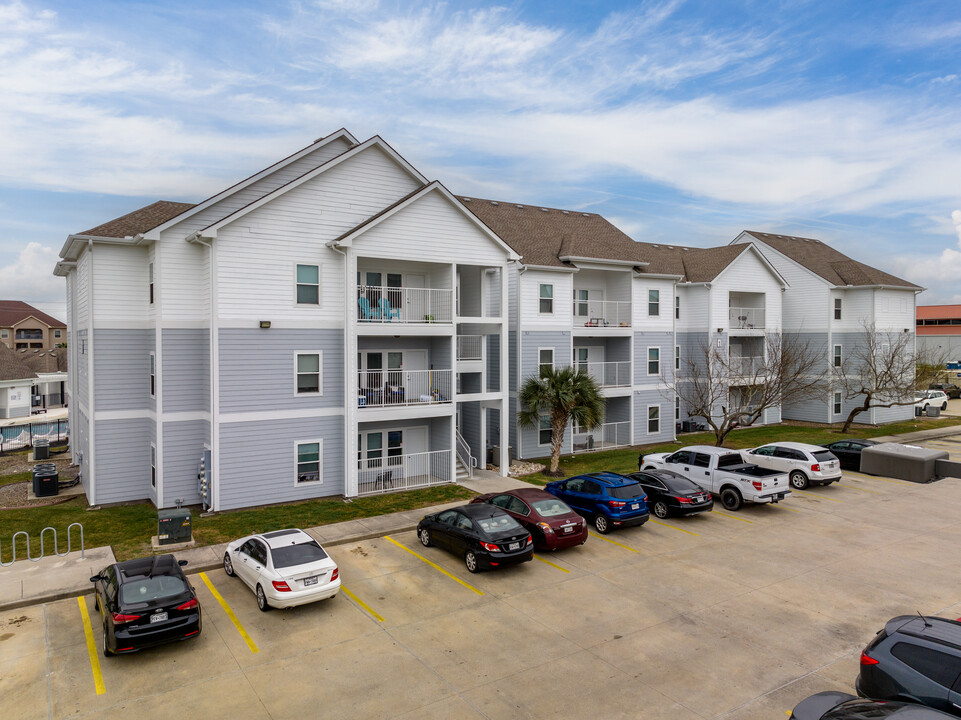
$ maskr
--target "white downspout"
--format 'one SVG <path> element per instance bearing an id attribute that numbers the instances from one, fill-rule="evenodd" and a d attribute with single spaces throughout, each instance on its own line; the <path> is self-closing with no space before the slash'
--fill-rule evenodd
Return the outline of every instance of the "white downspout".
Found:
<path id="1" fill-rule="evenodd" d="M 350 289 L 352 285 L 350 264 L 347 252 L 332 242 L 326 245 L 333 251 L 341 255 L 344 259 L 345 297 L 343 331 L 344 375 L 344 444 L 345 450 L 344 497 L 357 496 L 357 450 L 355 446 L 357 434 L 354 427 L 355 409 L 357 404 L 356 393 L 351 391 L 357 384 L 351 382 L 351 364 L 356 355 L 349 346 L 350 333 L 351 329 L 350 316 L 352 301 Z"/>
<path id="2" fill-rule="evenodd" d="M 219 360 L 218 341 L 216 323 L 214 276 L 214 252 L 212 244 L 201 239 L 200 234 L 196 233 L 187 240 L 207 248 L 209 252 L 208 265 L 208 281 L 210 320 L 209 337 L 209 355 L 210 359 L 209 382 L 211 466 L 209 474 L 208 502 L 210 512 L 216 512 L 220 509 L 219 494 L 219 436 L 217 414 L 217 403 L 219 399 L 217 388 L 219 377 L 217 370 L 217 364 Z"/>

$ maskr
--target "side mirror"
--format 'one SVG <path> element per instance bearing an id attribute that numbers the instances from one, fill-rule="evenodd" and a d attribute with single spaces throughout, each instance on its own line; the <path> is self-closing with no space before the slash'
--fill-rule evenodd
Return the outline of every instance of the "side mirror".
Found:
<path id="1" fill-rule="evenodd" d="M 100 575 L 96 575 L 89 578 L 90 583 L 95 583 L 102 579 Z"/>
<path id="2" fill-rule="evenodd" d="M 188 563 L 188 561 L 186 560 L 179 560 L 178 563 L 179 566 L 186 566 Z"/>

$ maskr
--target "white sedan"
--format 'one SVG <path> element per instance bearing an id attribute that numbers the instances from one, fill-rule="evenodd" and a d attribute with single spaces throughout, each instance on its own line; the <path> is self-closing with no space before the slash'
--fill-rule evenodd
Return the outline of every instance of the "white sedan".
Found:
<path id="1" fill-rule="evenodd" d="M 915 407 L 920 408 L 922 412 L 927 410 L 927 406 L 938 407 L 942 410 L 947 409 L 948 396 L 943 391 L 937 390 L 923 390 L 915 392 Z"/>
<path id="2" fill-rule="evenodd" d="M 254 591 L 259 609 L 265 612 L 273 608 L 288 608 L 335 597 L 341 586 L 337 565 L 311 536 L 299 529 L 285 529 L 241 538 L 228 544 L 222 561 L 226 575 L 239 577 Z"/>

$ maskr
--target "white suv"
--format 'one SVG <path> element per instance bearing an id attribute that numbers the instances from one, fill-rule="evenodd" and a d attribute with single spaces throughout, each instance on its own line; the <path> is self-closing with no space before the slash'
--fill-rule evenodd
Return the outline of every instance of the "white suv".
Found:
<path id="1" fill-rule="evenodd" d="M 794 442 L 779 442 L 761 446 L 755 449 L 746 451 L 748 462 L 752 462 L 762 467 L 788 473 L 791 488 L 802 490 L 810 484 L 827 484 L 841 480 L 842 475 L 838 458 L 824 447 Z"/>
<path id="2" fill-rule="evenodd" d="M 947 409 L 948 396 L 943 391 L 937 390 L 921 390 L 915 392 L 915 407 L 919 408 L 924 412 L 928 406 L 939 407 L 942 411 Z"/>

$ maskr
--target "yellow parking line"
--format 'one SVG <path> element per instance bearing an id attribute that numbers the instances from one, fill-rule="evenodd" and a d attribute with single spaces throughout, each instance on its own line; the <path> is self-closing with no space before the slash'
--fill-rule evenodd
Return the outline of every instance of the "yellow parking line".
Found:
<path id="1" fill-rule="evenodd" d="M 753 524 L 753 521 L 743 518 L 735 516 L 722 513 L 716 510 L 712 510 L 712 514 L 718 516 L 736 520 L 746 523 Z"/>
<path id="2" fill-rule="evenodd" d="M 639 553 L 639 551 L 635 549 L 623 544 L 593 532 L 589 532 L 590 536 L 600 539 L 628 550 L 635 553 Z"/>
<path id="3" fill-rule="evenodd" d="M 379 622 L 385 622 L 384 618 L 376 612 L 360 599 L 352 592 L 348 588 L 342 584 L 341 589 L 356 603 Z"/>
<path id="4" fill-rule="evenodd" d="M 655 520 L 651 519 L 650 522 L 656 524 L 676 530 L 685 533 L 696 536 L 700 536 L 698 534 L 688 530 L 673 526 L 673 525 Z"/>
<path id="5" fill-rule="evenodd" d="M 477 588 L 458 578 L 418 553 L 398 542 L 389 536 L 384 536 L 386 540 L 390 541 L 391 543 L 413 555 L 440 572 L 454 580 L 463 586 L 473 591 L 479 595 L 484 595 L 485 593 Z"/>
<path id="6" fill-rule="evenodd" d="M 533 557 L 538 560 L 559 570 L 566 573 L 570 573 L 570 571 L 558 565 L 539 556 L 535 554 Z"/>
<path id="7" fill-rule="evenodd" d="M 84 596 L 77 597 L 81 615 L 89 658 L 95 685 L 96 694 L 101 695 L 105 693 L 105 687 L 90 619 Z"/>
<path id="8" fill-rule="evenodd" d="M 826 497 L 820 494 L 816 494 L 808 491 L 804 491 L 795 489 L 792 489 L 792 493 L 798 493 L 803 496 L 809 496 L 838 503 L 842 503 L 843 501 L 837 499 L 831 498 Z"/>
<path id="9" fill-rule="evenodd" d="M 252 653 L 258 653 L 259 649 L 242 625 L 230 606 L 213 585 L 207 576 L 205 572 L 200 572 L 199 576 L 222 607 L 229 618 L 233 623 L 245 641 Z"/>

